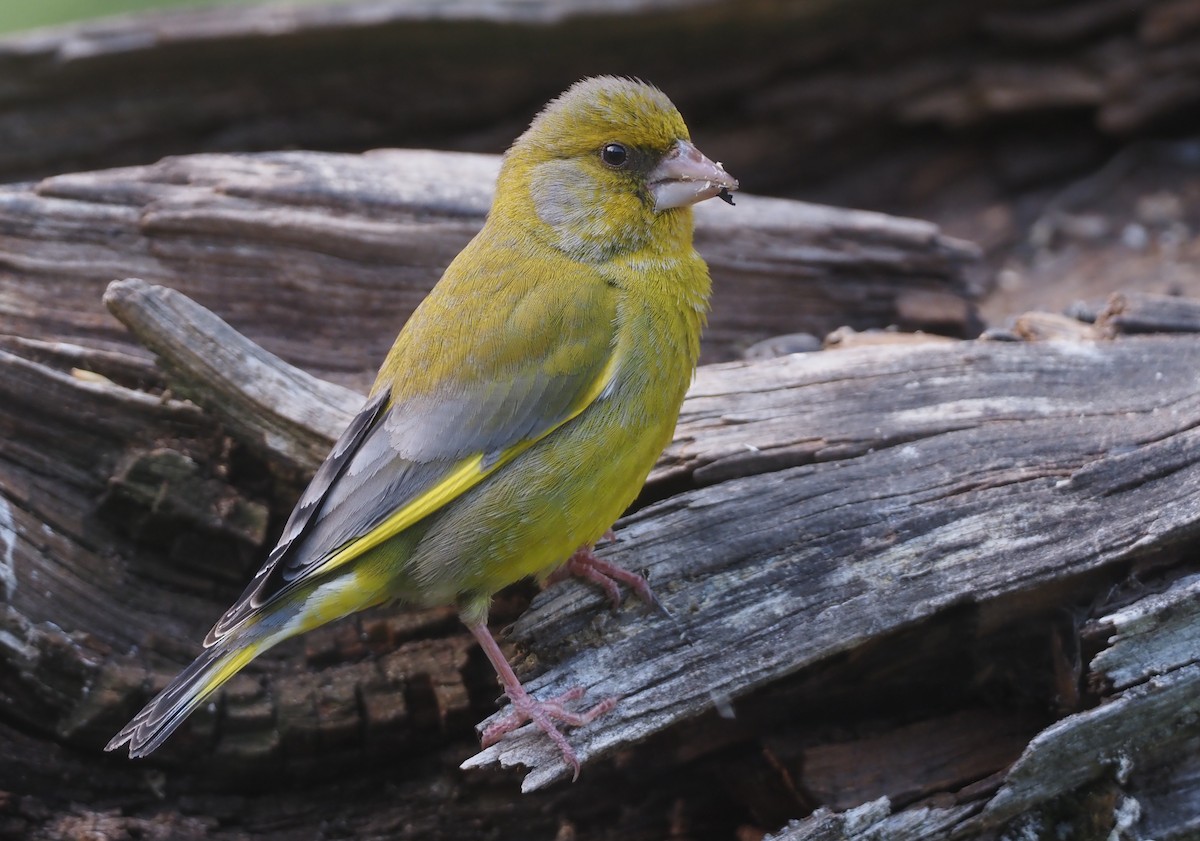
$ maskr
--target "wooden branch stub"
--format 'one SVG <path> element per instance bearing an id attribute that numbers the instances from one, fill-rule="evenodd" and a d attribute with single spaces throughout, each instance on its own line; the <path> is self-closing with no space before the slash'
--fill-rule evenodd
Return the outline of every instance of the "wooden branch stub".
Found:
<path id="1" fill-rule="evenodd" d="M 104 304 L 149 349 L 154 352 L 167 373 L 186 372 L 171 379 L 177 389 L 226 425 L 234 436 L 272 464 L 281 465 L 290 470 L 311 473 L 323 461 L 334 441 L 362 405 L 363 395 L 311 376 L 286 364 L 247 339 L 209 311 L 175 291 L 132 278 L 111 283 L 104 294 Z"/>

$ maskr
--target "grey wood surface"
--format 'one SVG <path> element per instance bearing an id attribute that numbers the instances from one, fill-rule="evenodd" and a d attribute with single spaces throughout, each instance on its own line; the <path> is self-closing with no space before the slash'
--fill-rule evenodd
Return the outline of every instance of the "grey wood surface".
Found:
<path id="1" fill-rule="evenodd" d="M 733 697 L 960 605 L 984 605 L 1003 596 L 1035 595 L 1061 581 L 1194 536 L 1200 528 L 1200 453 L 1194 428 L 1200 417 L 1195 375 L 1200 343 L 1129 339 L 1112 343 L 967 343 L 820 353 L 710 367 L 699 373 L 662 469 L 685 469 L 697 487 L 644 509 L 623 523 L 608 559 L 649 573 L 674 621 L 628 606 L 619 618 L 595 618 L 601 599 L 578 588 L 546 591 L 513 629 L 519 641 L 555 663 L 532 684 L 547 695 L 581 684 L 594 696 L 623 695 L 618 710 L 575 736 L 585 756 L 611 752 Z M 533 789 L 565 774 L 557 758 L 530 734 L 492 747 L 470 763 L 518 763 L 533 769 L 525 784 Z"/>
<path id="2" fill-rule="evenodd" d="M 1114 775 L 1120 780 L 1191 779 L 1178 751 L 1196 742 L 1193 578 L 1174 556 L 1200 529 L 1196 378 L 1200 344 L 1194 336 L 1135 336 L 1109 341 L 908 343 L 859 347 L 703 367 L 689 393 L 677 434 L 648 485 L 647 505 L 623 520 L 605 557 L 648 574 L 669 616 L 632 601 L 612 614 L 599 594 L 581 584 L 559 584 L 539 595 L 513 628 L 519 667 L 539 695 L 583 684 L 591 696 L 622 695 L 614 712 L 569 736 L 588 765 L 669 733 L 687 734 L 715 710 L 738 720 L 760 695 L 794 684 L 906 633 L 933 635 L 943 618 L 965 610 L 1003 635 L 1084 594 L 1113 606 L 1076 629 L 1099 650 L 1080 676 L 1097 700 L 1075 699 L 1057 720 L 1029 731 L 1022 757 L 990 784 L 952 804 L 876 804 L 872 821 L 818 812 L 782 837 L 809 838 L 821 827 L 859 825 L 900 837 L 984 838 L 997 827 L 1027 821 L 1061 797 Z M 10 715 L 56 714 L 62 738 L 86 742 L 102 733 L 143 680 L 164 680 L 173 670 L 139 654 L 101 654 L 101 640 L 147 639 L 154 613 L 117 628 L 82 614 L 64 619 L 61 600 L 40 602 L 30 583 L 55 570 L 34 543 L 36 504 L 17 509 L 14 562 L 6 568 L 7 658 L 24 663 L 34 688 L 50 648 L 75 666 L 35 708 L 26 693 L 16 694 Z M 201 402 L 202 412 L 176 398 L 145 400 L 101 373 L 43 374 L 32 391 L 54 406 L 49 384 L 111 401 L 106 413 L 117 430 L 128 405 L 205 426 L 209 413 L 224 422 L 239 390 L 265 408 L 289 406 L 295 377 L 279 359 L 255 353 L 236 333 L 217 333 L 230 360 L 256 359 L 235 377 L 198 354 L 169 353 L 168 378 Z M 208 724 L 221 756 L 270 756 L 298 736 L 261 740 L 275 720 L 303 722 L 311 681 L 286 669 L 263 690 L 255 680 L 232 689 L 222 723 Z M 161 335 L 212 334 L 213 327 L 171 291 L 129 280 L 113 286 L 107 298 L 154 348 L 173 348 Z M 562 777 L 566 770 L 536 735 L 523 730 L 467 762 L 468 767 L 516 763 L 531 769 L 523 784 L 530 791 Z M 403 684 L 373 682 L 353 669 L 346 672 L 348 737 L 409 715 L 382 702 Z M 97 595 L 132 605 L 177 582 L 118 570 L 106 574 L 136 589 Z M 1173 828 L 1190 821 L 1177 796 L 1140 804 L 1139 820 Z M 446 648 L 426 669 L 464 669 L 463 650 Z M 1160 590 L 1115 596 L 1114 583 L 1133 575 Z M 89 363 L 120 378 L 137 367 L 109 356 Z M 61 346 L 42 350 L 44 362 L 88 359 Z M 448 715 L 470 712 L 464 696 L 441 695 Z M 198 604 L 172 619 L 182 635 L 202 612 Z M 415 650 L 397 652 L 397 675 L 410 673 Z M 162 485 L 163 499 L 194 486 L 176 481 Z M 312 643 L 336 656 L 336 637 Z M 50 617 L 76 630 L 66 634 L 44 623 Z M 153 317 L 191 311 L 186 323 Z M 80 646 L 78 633 L 90 623 L 92 642 Z M 19 371 L 38 364 L 5 357 Z M 183 522 L 209 523 L 199 511 Z"/>
<path id="3" fill-rule="evenodd" d="M 965 607 L 1000 625 L 1027 621 L 1032 606 L 1054 602 L 1069 583 L 1120 572 L 1186 543 L 1200 531 L 1200 457 L 1193 430 L 1200 417 L 1196 386 L 1200 341 L 1190 337 L 1139 336 L 1107 341 L 909 343 L 861 347 L 702 367 L 687 398 L 677 434 L 648 484 L 650 496 L 663 496 L 622 521 L 604 557 L 648 575 L 665 610 L 661 613 L 635 601 L 609 613 L 602 595 L 581 584 L 556 585 L 540 595 L 512 628 L 532 689 L 546 696 L 584 685 L 592 698 L 621 696 L 615 711 L 570 735 L 585 762 L 618 752 L 713 711 L 736 718 L 744 696 Z M 1098 648 L 1079 678 L 1107 702 L 1069 713 L 1032 736 L 1019 759 L 984 792 L 953 806 L 894 808 L 885 800 L 843 814 L 817 813 L 780 834 L 779 839 L 846 838 L 982 838 L 1013 821 L 1030 821 L 1057 799 L 1111 775 L 1176 792 L 1169 807 L 1125 793 L 1113 806 L 1172 831 L 1191 825 L 1186 806 L 1199 796 L 1179 752 L 1199 739 L 1195 574 L 1125 597 L 1126 604 L 1098 614 L 1078 631 Z M 562 779 L 569 772 L 538 732 L 529 727 L 463 763 L 469 769 L 496 763 L 526 767 L 525 791 Z M 178 295 L 128 280 L 111 288 L 107 299 L 129 313 Z M 207 366 L 171 367 L 182 381 L 210 379 Z"/>
<path id="4" fill-rule="evenodd" d="M 100 348 L 127 351 L 136 346 L 99 303 L 109 281 L 130 276 L 172 286 L 211 309 L 266 349 L 322 378 L 364 390 L 402 324 L 451 260 L 482 224 L 490 203 L 499 157 L 423 151 L 386 150 L 359 156 L 301 152 L 181 157 L 145 167 L 55 176 L 34 184 L 0 186 L 0 242 L 6 268 L 0 283 L 7 305 L 1 331 L 30 338 L 88 342 Z M 739 196 L 737 207 L 703 205 L 697 212 L 696 245 L 711 265 L 715 284 L 713 312 L 704 350 L 706 360 L 735 358 L 741 349 L 766 336 L 805 330 L 819 335 L 852 319 L 853 327 L 934 325 L 961 335 L 969 327 L 982 280 L 979 250 L 923 221 L 753 196 Z"/>

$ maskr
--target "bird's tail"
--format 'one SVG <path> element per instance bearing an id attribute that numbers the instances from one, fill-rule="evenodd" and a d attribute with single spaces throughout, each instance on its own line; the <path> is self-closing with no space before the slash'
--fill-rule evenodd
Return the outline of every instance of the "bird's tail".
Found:
<path id="1" fill-rule="evenodd" d="M 128 743 L 130 757 L 143 757 L 159 747 L 184 720 L 253 659 L 283 640 L 312 629 L 340 617 L 379 603 L 389 596 L 383 581 L 369 578 L 363 587 L 364 578 L 354 571 L 301 588 L 283 598 L 273 600 L 253 610 L 236 625 L 220 636 L 120 731 L 105 748 L 108 752 Z"/>
<path id="2" fill-rule="evenodd" d="M 185 719 L 208 699 L 251 660 L 281 639 L 280 635 L 246 639 L 245 635 L 240 639 L 235 636 L 221 640 L 206 650 L 138 713 L 105 747 L 105 751 L 111 751 L 128 742 L 130 757 L 143 757 L 159 747 Z"/>

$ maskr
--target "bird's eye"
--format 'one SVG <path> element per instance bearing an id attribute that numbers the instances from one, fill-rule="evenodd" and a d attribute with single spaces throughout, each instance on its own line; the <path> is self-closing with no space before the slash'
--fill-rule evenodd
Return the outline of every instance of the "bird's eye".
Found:
<path id="1" fill-rule="evenodd" d="M 627 163 L 629 156 L 628 151 L 624 145 L 615 143 L 611 143 L 604 146 L 601 151 L 601 159 L 607 165 L 614 168 L 619 168 L 623 166 Z"/>

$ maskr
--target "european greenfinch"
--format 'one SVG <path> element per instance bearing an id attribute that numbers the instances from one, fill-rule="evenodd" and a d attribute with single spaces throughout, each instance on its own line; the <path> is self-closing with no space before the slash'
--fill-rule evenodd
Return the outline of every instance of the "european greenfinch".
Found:
<path id="1" fill-rule="evenodd" d="M 580 82 L 547 105 L 504 156 L 489 218 L 406 323 L 386 358 L 367 400 L 308 485 L 262 569 L 207 635 L 204 652 L 111 740 L 108 751 L 128 743 L 130 756 L 146 756 L 251 659 L 284 639 L 390 599 L 422 606 L 453 604 L 495 668 L 512 711 L 483 735 L 485 746 L 530 720 L 551 738 L 578 775 L 576 755 L 554 721 L 579 726 L 613 707 L 611 698 L 579 714 L 565 708 L 581 691 L 541 702 L 526 693 L 485 624 L 494 593 L 525 576 L 547 577 L 563 566 L 616 592 L 616 579 L 649 596 L 644 580 L 595 558 L 590 549 L 634 499 L 659 454 L 669 441 L 698 357 L 710 290 L 708 269 L 693 247 L 693 203 L 735 191 L 738 182 L 697 150 L 678 111 L 659 89 L 639 81 L 600 76 Z"/>

